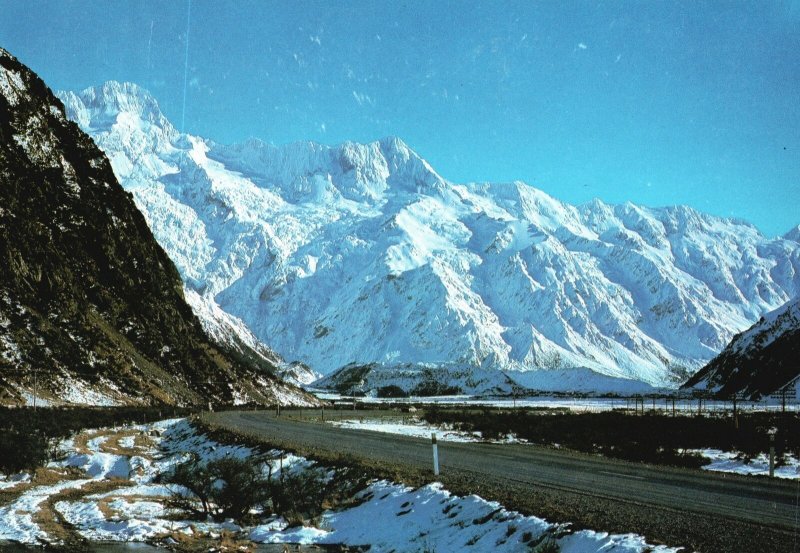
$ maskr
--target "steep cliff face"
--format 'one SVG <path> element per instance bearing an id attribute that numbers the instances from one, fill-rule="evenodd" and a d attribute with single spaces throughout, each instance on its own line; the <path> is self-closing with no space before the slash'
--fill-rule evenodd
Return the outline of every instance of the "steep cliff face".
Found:
<path id="1" fill-rule="evenodd" d="M 0 386 L 3 403 L 24 402 L 37 384 L 37 395 L 52 402 L 108 403 L 137 401 L 187 404 L 246 401 L 272 402 L 280 398 L 304 401 L 304 395 L 276 381 L 267 371 L 237 361 L 210 341 L 184 299 L 180 275 L 153 235 L 130 195 L 117 182 L 108 159 L 79 127 L 65 117 L 63 105 L 37 76 L 8 53 L 0 49 Z"/>
<path id="2" fill-rule="evenodd" d="M 800 376 L 800 298 L 796 298 L 778 309 L 767 314 L 749 329 L 737 335 L 725 349 L 707 365 L 692 377 L 684 386 L 713 391 L 724 398 L 736 394 L 751 398 L 757 398 L 773 393 Z"/>
<path id="3" fill-rule="evenodd" d="M 513 378 L 529 387 L 550 389 L 556 376 L 573 386 L 567 372 L 588 383 L 618 377 L 627 389 L 631 379 L 675 387 L 724 348 L 733 335 L 800 292 L 800 246 L 793 235 L 770 240 L 746 222 L 711 216 L 686 207 L 649 208 L 632 204 L 610 205 L 597 201 L 580 206 L 568 205 L 525 183 L 450 183 L 400 139 L 390 138 L 367 144 L 347 143 L 331 147 L 310 142 L 276 146 L 255 140 L 228 146 L 178 132 L 160 112 L 153 97 L 133 84 L 111 82 L 82 91 L 61 93 L 69 116 L 89 132 L 109 157 L 115 172 L 144 214 L 158 240 L 175 262 L 186 286 L 212 305 L 202 313 L 219 313 L 214 306 L 242 321 L 253 334 L 289 361 L 300 361 L 327 375 L 345 365 L 380 365 L 381 375 L 408 364 L 481 370 L 518 370 Z"/>

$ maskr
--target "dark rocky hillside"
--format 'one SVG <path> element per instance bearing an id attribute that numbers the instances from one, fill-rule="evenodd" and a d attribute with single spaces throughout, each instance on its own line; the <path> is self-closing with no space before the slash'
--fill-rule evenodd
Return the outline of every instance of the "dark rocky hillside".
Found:
<path id="1" fill-rule="evenodd" d="M 750 398 L 759 398 L 776 392 L 800 376 L 800 298 L 796 298 L 780 308 L 766 315 L 752 327 L 736 336 L 726 348 L 707 365 L 693 376 L 684 386 L 710 390 L 722 397 L 729 397 L 735 393 Z"/>
<path id="2" fill-rule="evenodd" d="M 0 48 L 0 403 L 20 403 L 36 383 L 39 396 L 52 401 L 102 403 L 107 401 L 192 404 L 256 401 L 263 403 L 309 401 L 303 393 L 277 380 L 264 368 L 249 363 L 243 355 L 232 356 L 210 341 L 184 299 L 179 273 L 155 239 L 131 198 L 118 184 L 107 159 L 90 138 L 65 118 L 63 106 L 39 77 Z"/>

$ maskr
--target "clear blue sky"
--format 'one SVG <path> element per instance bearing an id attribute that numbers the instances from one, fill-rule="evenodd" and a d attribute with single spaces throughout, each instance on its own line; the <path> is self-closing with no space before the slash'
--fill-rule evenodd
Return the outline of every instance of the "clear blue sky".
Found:
<path id="1" fill-rule="evenodd" d="M 687 204 L 718 215 L 747 218 L 768 235 L 781 234 L 800 222 L 800 0 L 742 2 L 656 1 L 610 2 L 564 1 L 484 2 L 410 1 L 402 2 L 192 0 L 190 17 L 185 130 L 228 143 L 254 136 L 277 144 L 308 139 L 334 144 L 347 140 L 370 141 L 390 134 L 402 137 L 449 180 L 524 180 L 563 200 L 578 203 L 597 197 L 610 202 L 632 201 L 649 205 Z M 28 1 L 0 0 L 0 44 L 38 72 L 55 89 L 81 88 L 111 79 L 133 81 L 151 90 L 177 127 L 182 120 L 188 0 L 170 2 Z"/>

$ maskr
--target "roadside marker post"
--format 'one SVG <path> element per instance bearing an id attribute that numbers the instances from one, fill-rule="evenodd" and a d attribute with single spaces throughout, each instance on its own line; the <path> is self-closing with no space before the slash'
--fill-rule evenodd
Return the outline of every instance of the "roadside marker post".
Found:
<path id="1" fill-rule="evenodd" d="M 439 474 L 438 448 L 436 434 L 434 431 L 431 435 L 433 458 L 434 475 L 438 476 Z"/>
<path id="2" fill-rule="evenodd" d="M 774 472 L 775 464 L 774 460 L 775 456 L 775 435 L 777 432 L 777 428 L 773 427 L 768 430 L 768 434 L 770 437 L 770 443 L 769 466 L 769 476 L 774 478 Z"/>

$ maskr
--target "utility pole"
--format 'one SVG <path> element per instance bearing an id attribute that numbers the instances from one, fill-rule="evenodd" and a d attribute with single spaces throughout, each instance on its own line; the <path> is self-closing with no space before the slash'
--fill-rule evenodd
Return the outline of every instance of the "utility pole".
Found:
<path id="1" fill-rule="evenodd" d="M 37 407 L 37 373 L 38 371 L 36 365 L 33 368 L 33 410 L 35 414 Z"/>
<path id="2" fill-rule="evenodd" d="M 737 404 L 737 396 L 735 392 L 733 395 L 733 412 L 734 426 L 738 431 L 739 425 L 738 419 Z"/>

